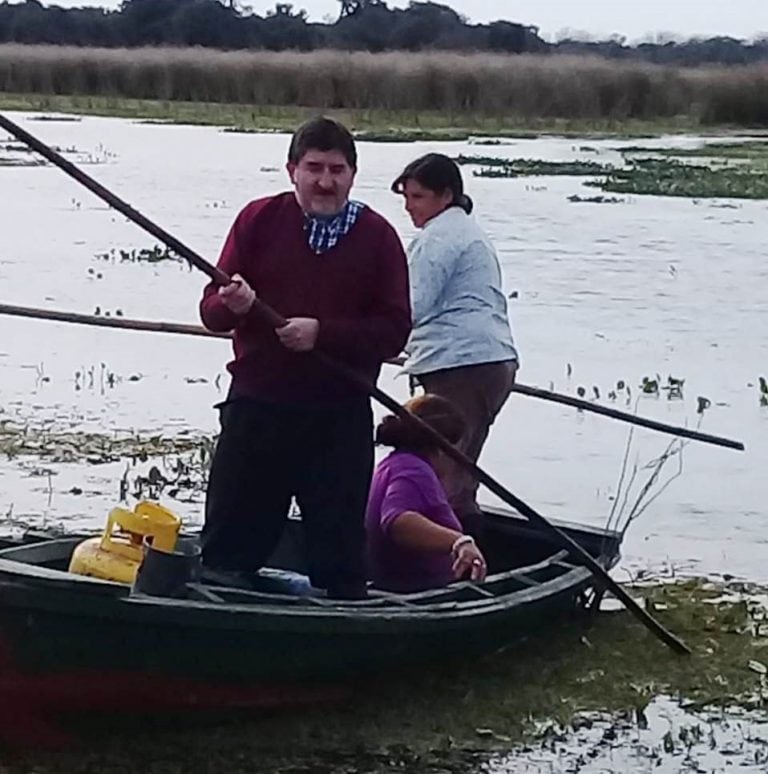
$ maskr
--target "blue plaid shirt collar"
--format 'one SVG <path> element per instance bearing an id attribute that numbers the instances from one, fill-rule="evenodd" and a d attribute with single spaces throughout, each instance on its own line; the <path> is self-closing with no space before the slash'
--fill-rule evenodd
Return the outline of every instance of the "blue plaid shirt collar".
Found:
<path id="1" fill-rule="evenodd" d="M 305 214 L 305 229 L 307 233 L 309 246 L 318 255 L 327 252 L 338 244 L 340 240 L 350 232 L 365 206 L 362 202 L 349 200 L 338 214 L 328 218 L 323 218 Z"/>

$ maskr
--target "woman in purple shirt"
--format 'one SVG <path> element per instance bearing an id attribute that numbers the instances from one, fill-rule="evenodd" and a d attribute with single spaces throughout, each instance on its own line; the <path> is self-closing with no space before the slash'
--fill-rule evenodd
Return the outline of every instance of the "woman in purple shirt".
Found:
<path id="1" fill-rule="evenodd" d="M 369 496 L 366 517 L 367 542 L 371 577 L 376 587 L 397 592 L 411 592 L 444 586 L 458 579 L 485 580 L 486 562 L 471 536 L 464 534 L 461 524 L 450 506 L 441 480 L 453 464 L 438 447 L 417 428 L 393 415 L 384 418 L 376 432 L 376 443 L 395 448 L 376 468 Z M 449 400 L 435 395 L 427 394 L 408 401 L 404 407 L 453 443 L 457 443 L 465 431 L 465 420 Z"/>

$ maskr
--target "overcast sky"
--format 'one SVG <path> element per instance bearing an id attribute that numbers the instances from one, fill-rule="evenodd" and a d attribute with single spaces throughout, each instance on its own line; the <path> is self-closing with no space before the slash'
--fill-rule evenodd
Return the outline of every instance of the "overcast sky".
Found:
<path id="1" fill-rule="evenodd" d="M 728 35 L 736 37 L 751 38 L 760 33 L 768 33 L 768 0 L 443 0 L 443 2 L 474 21 L 505 19 L 539 26 L 544 37 L 551 38 L 565 30 L 585 32 L 593 36 L 607 36 L 615 33 L 638 39 L 657 33 L 676 33 L 685 37 L 697 35 Z M 312 19 L 321 20 L 328 15 L 334 17 L 338 14 L 339 0 L 293 0 L 294 7 L 307 9 Z M 47 4 L 69 7 L 88 5 L 118 8 L 120 0 L 58 0 Z M 243 5 L 249 5 L 259 14 L 275 6 L 275 0 L 243 0 Z M 389 0 L 390 7 L 407 5 L 406 0 Z"/>

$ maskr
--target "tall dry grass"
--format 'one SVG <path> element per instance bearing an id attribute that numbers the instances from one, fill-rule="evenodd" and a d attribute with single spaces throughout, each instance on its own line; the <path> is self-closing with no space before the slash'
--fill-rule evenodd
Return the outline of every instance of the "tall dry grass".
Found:
<path id="1" fill-rule="evenodd" d="M 277 106 L 292 105 L 320 108 L 432 111 L 495 117 L 647 120 L 683 116 L 706 123 L 768 124 L 768 64 L 739 67 L 675 68 L 635 62 L 620 62 L 588 57 L 437 53 L 289 52 L 222 52 L 205 49 L 150 48 L 124 50 L 6 44 L 0 46 L 0 92 L 79 95 Z"/>

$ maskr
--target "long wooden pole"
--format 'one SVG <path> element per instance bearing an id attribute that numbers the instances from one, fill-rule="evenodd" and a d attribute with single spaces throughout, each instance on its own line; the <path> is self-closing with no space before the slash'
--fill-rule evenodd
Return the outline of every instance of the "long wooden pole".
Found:
<path id="1" fill-rule="evenodd" d="M 678 426 L 674 426 L 632 414 L 606 406 L 565 395 L 522 384 L 514 384 L 513 391 L 520 394 L 572 407 L 651 429 L 659 432 L 736 450 L 745 451 L 745 446 L 743 442 L 730 439 Z"/>
<path id="2" fill-rule="evenodd" d="M 344 376 L 404 421 L 413 423 L 463 469 L 467 470 L 501 499 L 550 536 L 586 566 L 597 580 L 619 599 L 635 617 L 674 651 L 681 654 L 690 654 L 690 648 L 655 619 L 622 587 L 614 580 L 603 566 L 572 538 L 495 480 L 427 424 L 421 421 L 357 371 L 317 350 L 313 350 L 309 355 Z M 230 278 L 178 240 L 151 222 L 127 204 L 37 139 L 0 114 L 0 125 L 73 177 L 107 203 L 153 235 L 206 274 L 218 285 L 229 284 Z M 252 307 L 265 322 L 277 329 L 288 323 L 285 318 L 258 298 Z"/>
<path id="3" fill-rule="evenodd" d="M 158 322 L 110 316 L 97 316 L 43 309 L 0 304 L 0 314 L 30 318 L 139 331 L 160 332 L 224 339 L 232 339 L 232 334 L 228 332 L 212 332 L 201 326 L 166 322 Z M 722 447 L 740 450 L 745 448 L 742 442 L 656 421 L 626 412 L 562 394 L 518 383 L 511 389 L 516 393 L 569 406 L 679 437 L 683 437 Z M 395 358 L 387 361 L 390 365 L 403 365 L 405 361 L 401 358 Z"/>
<path id="4" fill-rule="evenodd" d="M 0 314 L 27 318 L 111 328 L 150 332 L 171 333 L 229 340 L 233 339 L 230 332 L 213 332 L 201 326 L 160 321 L 149 321 L 118 316 L 100 316 L 46 309 L 0 304 Z"/>

